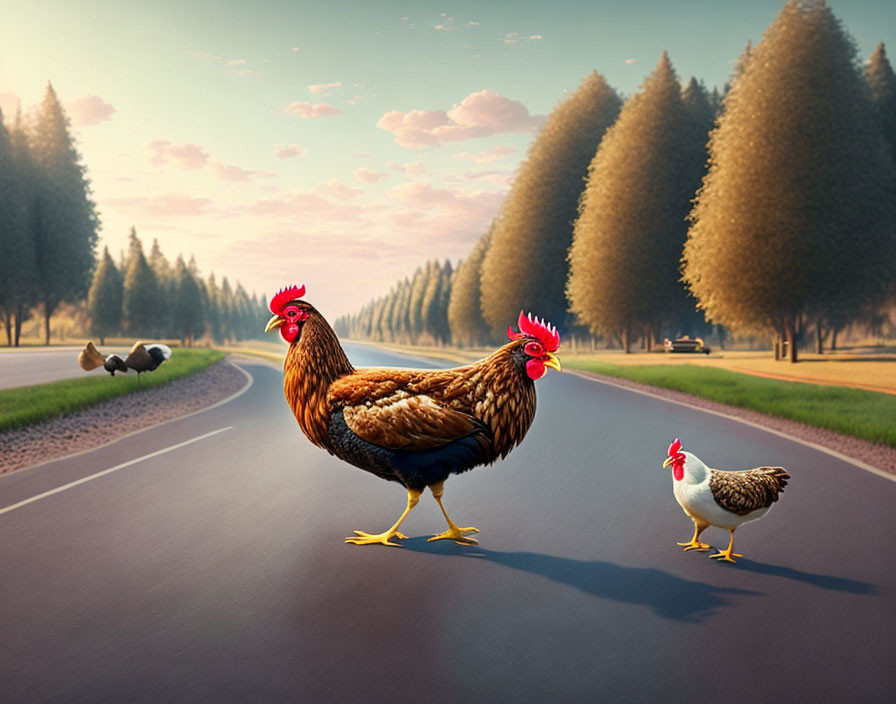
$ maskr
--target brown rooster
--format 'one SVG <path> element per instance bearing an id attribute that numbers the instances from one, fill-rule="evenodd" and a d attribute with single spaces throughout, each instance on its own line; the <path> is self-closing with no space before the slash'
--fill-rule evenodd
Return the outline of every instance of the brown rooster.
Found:
<path id="1" fill-rule="evenodd" d="M 391 539 L 407 537 L 398 531 L 401 523 L 418 502 L 423 491 L 429 486 L 447 521 L 449 529 L 429 540 L 451 539 L 462 545 L 478 542 L 467 534 L 479 529 L 455 525 L 441 504 L 446 478 L 505 456 L 523 440 L 536 412 L 535 381 L 545 375 L 548 367 L 561 370 L 555 352 L 559 345 L 559 334 L 553 326 L 521 313 L 519 319 L 520 332 L 508 331 L 511 341 L 486 358 L 468 366 L 445 370 L 354 369 L 329 324 L 313 306 L 302 299 L 306 288 L 293 286 L 277 293 L 269 305 L 273 314 L 265 331 L 279 327 L 282 337 L 290 344 L 284 363 L 284 392 L 302 430 L 311 442 L 345 461 L 389 481 L 400 482 L 407 490 L 407 507 L 393 526 L 379 535 L 358 531 L 345 542 L 361 545 L 371 544 L 398 545 Z"/>

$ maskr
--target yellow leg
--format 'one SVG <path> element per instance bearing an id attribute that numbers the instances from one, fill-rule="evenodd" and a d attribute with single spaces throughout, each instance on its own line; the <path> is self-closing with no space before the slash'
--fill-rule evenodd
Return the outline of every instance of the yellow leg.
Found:
<path id="1" fill-rule="evenodd" d="M 716 554 L 709 557 L 722 561 L 737 562 L 732 558 L 737 557 L 741 557 L 744 555 L 733 552 L 733 543 L 734 529 L 729 529 L 731 535 L 729 545 L 727 549 L 723 551 L 720 551 Z"/>
<path id="2" fill-rule="evenodd" d="M 676 544 L 684 547 L 684 551 L 695 550 L 706 550 L 712 547 L 708 544 L 700 541 L 698 539 L 700 535 L 709 525 L 692 518 L 695 526 L 695 532 L 692 538 L 689 542 L 683 543 L 680 542 Z"/>
<path id="3" fill-rule="evenodd" d="M 479 532 L 479 528 L 471 527 L 460 528 L 453 522 L 446 512 L 441 499 L 444 492 L 444 482 L 440 482 L 429 487 L 432 492 L 444 515 L 449 526 L 449 530 L 429 538 L 429 542 L 438 540 L 451 539 L 457 543 L 463 545 L 470 545 L 479 543 L 474 538 L 468 537 L 464 533 Z"/>
<path id="4" fill-rule="evenodd" d="M 408 489 L 407 507 L 397 521 L 390 529 L 383 533 L 379 534 L 371 534 L 361 531 L 355 530 L 356 536 L 351 536 L 346 538 L 344 542 L 358 545 L 381 544 L 389 546 L 401 546 L 397 543 L 390 541 L 394 537 L 403 539 L 407 537 L 398 531 L 399 526 L 410 512 L 417 504 L 420 498 L 421 492 L 410 489 Z"/>

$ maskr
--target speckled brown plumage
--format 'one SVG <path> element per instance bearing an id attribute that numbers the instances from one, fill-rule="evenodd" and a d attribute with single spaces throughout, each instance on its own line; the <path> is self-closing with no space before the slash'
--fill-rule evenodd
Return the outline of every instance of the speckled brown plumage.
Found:
<path id="1" fill-rule="evenodd" d="M 723 509 L 742 516 L 757 510 L 770 507 L 778 498 L 790 477 L 783 467 L 761 467 L 756 469 L 741 471 L 729 471 L 711 470 L 709 487 L 715 500 Z"/>
<path id="2" fill-rule="evenodd" d="M 289 348 L 284 365 L 284 388 L 287 399 L 303 432 L 315 444 L 337 454 L 334 438 L 330 436 L 332 418 L 340 413 L 349 429 L 364 441 L 389 450 L 420 451 L 446 446 L 459 439 L 473 435 L 488 446 L 481 459 L 486 462 L 505 456 L 523 439 L 535 415 L 536 401 L 534 385 L 513 357 L 527 341 L 515 339 L 486 358 L 468 366 L 445 370 L 353 369 L 331 328 L 314 308 L 302 302 L 309 314 L 299 340 Z"/>

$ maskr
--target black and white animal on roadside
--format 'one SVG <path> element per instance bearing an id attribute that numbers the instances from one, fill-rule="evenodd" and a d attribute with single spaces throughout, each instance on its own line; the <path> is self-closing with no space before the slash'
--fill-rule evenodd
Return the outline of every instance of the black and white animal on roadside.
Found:
<path id="1" fill-rule="evenodd" d="M 139 373 L 156 370 L 162 363 L 170 359 L 172 354 L 171 348 L 166 345 L 158 343 L 146 344 L 142 342 L 135 343 L 128 355 L 123 361 L 119 355 L 113 354 L 104 357 L 96 348 L 91 340 L 80 353 L 78 357 L 78 365 L 86 371 L 90 371 L 101 366 L 113 376 L 117 370 L 124 373 L 131 369 Z"/>

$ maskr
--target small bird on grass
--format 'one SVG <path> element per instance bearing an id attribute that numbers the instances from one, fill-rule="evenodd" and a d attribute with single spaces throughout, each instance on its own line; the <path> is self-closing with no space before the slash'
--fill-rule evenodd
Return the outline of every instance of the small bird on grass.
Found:
<path id="1" fill-rule="evenodd" d="M 147 345 L 141 342 L 135 343 L 127 357 L 123 360 L 116 353 L 104 357 L 96 348 L 91 340 L 80 353 L 78 357 L 78 365 L 86 371 L 90 371 L 101 366 L 113 376 L 118 371 L 125 373 L 131 368 L 139 374 L 146 371 L 152 371 L 171 358 L 172 351 L 167 345 L 156 343 Z"/>
<path id="2" fill-rule="evenodd" d="M 695 531 L 691 541 L 679 544 L 686 550 L 706 550 L 712 548 L 709 544 L 699 541 L 700 534 L 711 525 L 729 530 L 731 535 L 728 548 L 710 556 L 721 561 L 736 562 L 735 558 L 743 555 L 733 552 L 733 533 L 741 524 L 761 518 L 768 512 L 783 490 L 791 476 L 781 467 L 763 467 L 741 471 L 722 471 L 709 467 L 693 454 L 681 450 L 681 441 L 677 438 L 669 447 L 663 467 L 672 467 L 674 496 L 684 511 L 694 521 Z"/>

